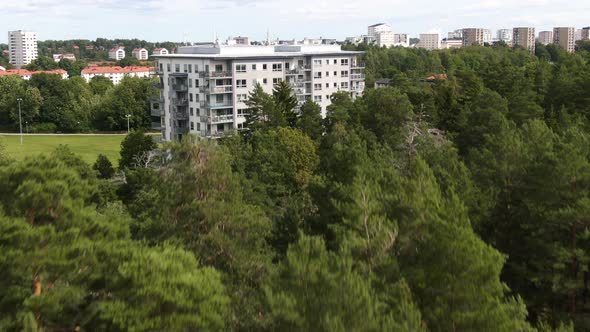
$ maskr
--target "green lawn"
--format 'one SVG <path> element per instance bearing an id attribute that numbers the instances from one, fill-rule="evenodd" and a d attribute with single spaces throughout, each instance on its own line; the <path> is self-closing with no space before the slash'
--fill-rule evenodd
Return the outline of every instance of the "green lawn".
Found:
<path id="1" fill-rule="evenodd" d="M 68 146 L 74 153 L 78 155 L 89 164 L 93 164 L 99 154 L 104 154 L 110 159 L 114 166 L 118 164 L 120 145 L 125 136 L 121 135 L 80 136 L 53 136 L 49 135 L 45 136 L 24 136 L 24 142 L 21 147 L 19 136 L 4 136 L 0 135 L 0 141 L 6 147 L 6 151 L 9 156 L 15 159 L 20 160 L 27 156 L 42 153 L 49 153 L 55 149 L 60 144 Z"/>

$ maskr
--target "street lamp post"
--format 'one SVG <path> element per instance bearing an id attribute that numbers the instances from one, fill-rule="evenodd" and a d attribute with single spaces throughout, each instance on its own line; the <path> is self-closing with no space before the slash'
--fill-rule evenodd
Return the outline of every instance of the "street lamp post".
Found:
<path id="1" fill-rule="evenodd" d="M 22 123 L 21 106 L 22 98 L 17 98 L 18 105 L 19 111 L 19 119 L 20 137 L 20 143 L 22 146 L 23 142 L 23 138 Z"/>
<path id="2" fill-rule="evenodd" d="M 130 114 L 126 114 L 127 122 L 127 133 L 131 132 L 130 131 L 130 119 L 131 115 Z"/>

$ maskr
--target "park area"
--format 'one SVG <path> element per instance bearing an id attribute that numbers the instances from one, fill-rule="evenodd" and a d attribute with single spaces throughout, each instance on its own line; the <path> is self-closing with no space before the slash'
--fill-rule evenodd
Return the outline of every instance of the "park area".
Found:
<path id="1" fill-rule="evenodd" d="M 118 164 L 120 147 L 121 142 L 125 137 L 125 135 L 24 135 L 22 146 L 19 135 L 0 135 L 0 144 L 4 145 L 8 156 L 17 160 L 22 160 L 27 156 L 51 152 L 60 145 L 66 145 L 74 153 L 78 155 L 89 164 L 93 164 L 99 154 L 103 154 L 107 156 L 115 166 Z"/>

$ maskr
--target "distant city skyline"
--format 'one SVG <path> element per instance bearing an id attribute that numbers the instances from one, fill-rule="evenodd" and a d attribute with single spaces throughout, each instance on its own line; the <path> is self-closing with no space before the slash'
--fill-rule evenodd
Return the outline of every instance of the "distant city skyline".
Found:
<path id="1" fill-rule="evenodd" d="M 287 39 L 309 37 L 335 38 L 341 40 L 347 37 L 365 34 L 368 25 L 381 22 L 390 24 L 394 32 L 407 33 L 416 38 L 420 33 L 439 32 L 443 38 L 449 30 L 471 27 L 485 28 L 493 30 L 525 26 L 535 27 L 537 32 L 564 26 L 580 28 L 590 25 L 590 20 L 587 15 L 590 10 L 590 2 L 578 0 L 565 1 L 525 0 L 510 2 L 495 0 L 472 1 L 458 0 L 439 2 L 420 0 L 414 1 L 410 7 L 402 0 L 299 0 L 295 8 L 290 0 L 219 0 L 215 1 L 171 0 L 82 0 L 71 2 L 52 0 L 22 0 L 3 4 L 0 21 L 0 43 L 7 43 L 7 32 L 14 30 L 32 30 L 38 33 L 39 40 L 63 39 L 136 38 L 151 41 L 212 41 L 215 34 L 222 40 L 229 36 L 245 35 L 255 40 L 265 39 L 268 30 L 271 38 Z"/>

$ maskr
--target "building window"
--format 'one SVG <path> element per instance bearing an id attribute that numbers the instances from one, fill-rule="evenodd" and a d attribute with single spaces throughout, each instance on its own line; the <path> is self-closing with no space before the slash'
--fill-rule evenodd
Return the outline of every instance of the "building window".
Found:
<path id="1" fill-rule="evenodd" d="M 190 130 L 194 130 L 194 122 L 191 121 L 190 124 Z"/>
<path id="2" fill-rule="evenodd" d="M 348 89 L 348 82 L 341 82 L 341 88 L 344 89 Z"/>
<path id="3" fill-rule="evenodd" d="M 272 71 L 282 71 L 282 64 L 273 64 L 272 67 Z"/>
<path id="4" fill-rule="evenodd" d="M 325 63 L 326 61 L 326 65 L 329 65 L 329 59 L 326 59 Z"/>
<path id="5" fill-rule="evenodd" d="M 321 84 L 317 83 L 315 84 L 314 85 L 314 89 L 315 91 L 322 90 L 322 88 Z"/>
<path id="6" fill-rule="evenodd" d="M 267 64 L 263 64 L 263 70 L 267 70 Z"/>
<path id="7" fill-rule="evenodd" d="M 192 106 L 190 109 L 190 116 L 193 116 L 194 114 L 194 109 Z"/>
<path id="8" fill-rule="evenodd" d="M 191 88 L 192 88 L 192 80 L 189 79 L 188 82 L 188 87 Z"/>
<path id="9" fill-rule="evenodd" d="M 236 80 L 236 87 L 241 88 L 245 88 L 246 86 L 246 80 L 244 79 L 242 80 Z"/>
<path id="10" fill-rule="evenodd" d="M 201 129 L 200 123 L 197 123 L 197 130 L 200 131 Z"/>
<path id="11" fill-rule="evenodd" d="M 279 81 L 280 83 L 282 79 L 280 78 L 273 78 L 273 84 L 275 84 L 275 85 L 279 83 Z"/>
<path id="12" fill-rule="evenodd" d="M 324 84 L 326 85 L 326 88 L 329 88 L 329 83 Z"/>
<path id="13" fill-rule="evenodd" d="M 189 93 L 189 101 L 192 102 L 193 102 L 193 94 L 191 93 Z"/>
<path id="14" fill-rule="evenodd" d="M 337 86 L 337 82 L 334 82 L 333 84 L 334 88 L 335 88 L 339 87 Z"/>
<path id="15" fill-rule="evenodd" d="M 256 64 L 252 64 L 251 68 L 253 69 L 251 70 L 256 70 Z"/>
<path id="16" fill-rule="evenodd" d="M 288 70 L 290 69 L 290 63 L 288 62 L 286 63 L 285 64 L 285 69 Z"/>
<path id="17" fill-rule="evenodd" d="M 348 71 L 341 71 L 341 77 L 348 77 Z"/>
<path id="18" fill-rule="evenodd" d="M 200 116 L 200 110 L 198 107 L 196 110 L 196 116 Z"/>
<path id="19" fill-rule="evenodd" d="M 247 100 L 248 98 L 247 94 L 237 94 L 237 101 L 239 102 L 243 102 Z"/>
<path id="20" fill-rule="evenodd" d="M 314 75 L 314 79 L 321 79 L 322 77 L 322 73 L 320 72 L 315 72 Z"/>
<path id="21" fill-rule="evenodd" d="M 263 84 L 267 84 L 267 78 L 263 78 Z"/>
<path id="22" fill-rule="evenodd" d="M 168 63 L 167 66 L 167 72 L 171 72 L 171 64 Z"/>
<path id="23" fill-rule="evenodd" d="M 321 60 L 317 59 L 315 59 L 314 61 L 313 59 L 313 64 L 316 66 L 321 66 Z"/>
<path id="24" fill-rule="evenodd" d="M 326 95 L 326 100 L 330 100 L 330 95 Z"/>
<path id="25" fill-rule="evenodd" d="M 334 71 L 334 77 L 337 77 L 338 74 L 337 71 Z"/>
<path id="26" fill-rule="evenodd" d="M 192 64 L 189 64 L 188 67 L 188 72 L 191 73 L 192 73 Z"/>
<path id="27" fill-rule="evenodd" d="M 241 65 L 236 65 L 236 72 L 243 73 L 247 72 L 246 71 L 246 65 L 244 64 L 239 64 Z"/>
<path id="28" fill-rule="evenodd" d="M 163 72 L 163 64 L 160 63 L 159 66 L 160 72 Z"/>
<path id="29" fill-rule="evenodd" d="M 329 77 L 329 72 L 326 72 L 326 77 Z"/>
<path id="30" fill-rule="evenodd" d="M 224 96 L 220 94 L 219 94 L 217 95 L 216 96 L 216 104 L 223 104 L 224 102 Z"/>
<path id="31" fill-rule="evenodd" d="M 175 72 L 178 72 L 176 73 L 180 72 L 180 64 L 175 64 Z"/>
<path id="32" fill-rule="evenodd" d="M 185 64 L 183 65 L 183 69 L 185 73 L 188 73 L 188 66 L 189 65 Z"/>
<path id="33" fill-rule="evenodd" d="M 314 96 L 314 102 L 322 102 L 322 96 Z"/>
<path id="34" fill-rule="evenodd" d="M 222 72 L 223 70 L 223 65 L 219 64 L 215 65 L 215 71 L 218 72 Z"/>
<path id="35" fill-rule="evenodd" d="M 337 59 L 334 59 L 333 62 L 334 65 L 338 64 L 337 63 Z"/>
<path id="36" fill-rule="evenodd" d="M 199 80 L 197 79 L 195 79 L 195 87 L 199 87 Z"/>

